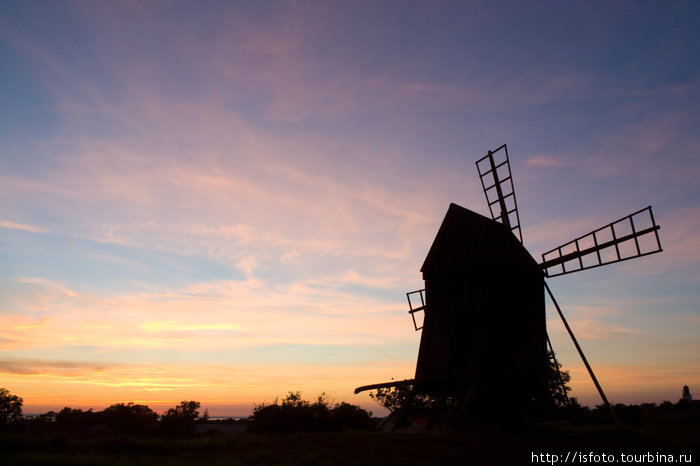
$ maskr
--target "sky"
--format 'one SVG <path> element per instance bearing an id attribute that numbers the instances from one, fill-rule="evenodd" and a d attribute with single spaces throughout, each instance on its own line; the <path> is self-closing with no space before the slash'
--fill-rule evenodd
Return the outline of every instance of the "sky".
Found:
<path id="1" fill-rule="evenodd" d="M 548 280 L 609 399 L 615 403 L 678 401 L 684 383 L 700 399 L 700 31 L 698 2 L 450 1 L 2 1 L 0 10 L 0 385 L 23 398 L 25 414 L 67 407 L 100 409 L 117 402 L 145 403 L 160 412 L 184 400 L 198 400 L 213 416 L 248 415 L 254 406 L 298 390 L 306 400 L 322 393 L 382 413 L 366 393 L 353 395 L 355 386 L 413 377 L 420 338 L 409 316 L 405 292 L 424 288 L 420 268 L 451 201 L 487 216 L 488 211 L 474 162 L 503 143 L 508 145 L 525 246 L 537 260 L 548 250 L 651 204 L 660 227 L 662 253 Z M 602 403 L 552 305 L 547 303 L 547 327 L 561 364 L 572 374 L 572 394 L 588 407 Z M 504 373 L 504 398 L 508 396 L 508 373 Z"/>

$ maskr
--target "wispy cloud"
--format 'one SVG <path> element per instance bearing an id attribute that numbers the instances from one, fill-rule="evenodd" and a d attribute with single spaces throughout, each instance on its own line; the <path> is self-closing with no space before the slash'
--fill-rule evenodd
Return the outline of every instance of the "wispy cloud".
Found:
<path id="1" fill-rule="evenodd" d="M 566 165 L 570 164 L 560 156 L 545 154 L 538 154 L 529 158 L 525 161 L 526 165 L 529 165 L 537 167 L 557 167 Z"/>
<path id="2" fill-rule="evenodd" d="M 593 319 L 578 319 L 570 322 L 571 327 L 575 329 L 575 334 L 580 338 L 590 340 L 618 340 L 627 336 L 638 336 L 643 334 L 644 332 L 637 328 L 609 323 Z"/>
<path id="3" fill-rule="evenodd" d="M 626 319 L 623 310 L 628 303 L 615 302 L 604 305 L 598 305 L 579 303 L 567 306 L 565 313 L 568 322 L 577 338 L 585 340 L 600 340 L 604 341 L 621 340 L 628 340 L 632 338 L 638 338 L 646 332 L 639 327 L 639 321 Z M 562 326 L 552 308 L 553 319 L 548 322 L 548 326 L 559 333 L 563 332 Z M 548 299 L 547 306 L 551 306 Z M 619 322 L 624 321 L 624 325 Z"/>
<path id="4" fill-rule="evenodd" d="M 16 323 L 10 327 L 10 330 L 18 331 L 32 329 L 40 326 L 47 322 L 48 318 L 46 315 L 37 321 L 33 321 L 25 323 Z M 11 321 L 13 319 L 7 319 Z"/>
<path id="5" fill-rule="evenodd" d="M 574 218 L 565 218 L 548 220 L 534 225 L 524 225 L 524 235 L 527 241 L 527 245 L 533 248 L 533 253 L 544 252 L 564 244 L 591 231 L 603 225 L 608 221 L 604 221 L 597 217 L 589 215 L 579 215 Z M 541 249 L 539 252 L 536 248 Z"/>
<path id="6" fill-rule="evenodd" d="M 700 219 L 700 205 L 695 207 L 681 208 L 661 214 L 659 221 L 662 225 L 662 229 L 660 233 L 664 250 L 664 254 L 668 257 L 667 265 L 674 267 L 679 267 L 697 264 L 700 260 Z"/>
<path id="7" fill-rule="evenodd" d="M 11 221 L 5 220 L 0 219 L 0 228 L 12 229 L 30 232 L 35 233 L 48 233 L 49 231 L 48 229 L 43 227 L 34 225 L 19 223 Z"/>
<path id="8" fill-rule="evenodd" d="M 60 281 L 38 277 L 19 277 L 12 280 L 17 283 L 36 285 L 42 289 L 51 292 L 57 292 L 72 298 L 79 295 Z"/>
<path id="9" fill-rule="evenodd" d="M 151 321 L 142 323 L 138 325 L 138 328 L 150 332 L 193 331 L 206 330 L 209 331 L 231 331 L 240 330 L 240 327 L 233 324 L 221 323 L 190 323 L 182 321 L 173 320 L 169 321 Z"/>
<path id="10" fill-rule="evenodd" d="M 644 116 L 626 126 L 616 127 L 600 137 L 599 145 L 600 149 L 590 154 L 586 159 L 587 170 L 597 176 L 610 177 L 631 176 L 645 182 L 658 178 L 661 172 L 665 174 L 664 178 L 671 177 L 677 182 L 692 183 L 698 175 L 698 167 L 689 158 L 700 142 L 700 136 L 688 134 L 687 127 L 698 124 L 698 116 L 691 112 L 683 111 L 677 108 L 649 109 Z M 662 89 L 657 92 L 660 98 L 665 93 Z"/>
<path id="11" fill-rule="evenodd" d="M 58 376 L 62 376 L 69 377 L 87 373 L 92 374 L 98 374 L 102 373 L 109 368 L 119 367 L 113 364 L 103 364 L 69 361 L 41 360 L 18 359 L 16 360 L 0 360 L 0 371 L 5 374 L 39 375 L 46 374 L 54 374 Z"/>
<path id="12" fill-rule="evenodd" d="M 164 290 L 158 293 L 144 292 L 130 295 L 108 296 L 96 293 L 71 294 L 60 288 L 61 295 L 55 295 L 56 285 L 50 282 L 31 280 L 32 284 L 42 285 L 35 292 L 41 304 L 33 311 L 44 313 L 40 321 L 24 317 L 20 314 L 6 314 L 5 318 L 14 323 L 0 333 L 5 348 L 29 350 L 48 345 L 57 348 L 79 345 L 99 351 L 115 351 L 119 348 L 179 348 L 224 349 L 276 344 L 332 345 L 341 344 L 371 345 L 377 337 L 392 338 L 407 342 L 413 339 L 402 301 L 393 302 L 375 298 L 364 298 L 359 304 L 353 293 L 344 289 L 345 285 L 357 283 L 357 277 L 346 279 L 315 280 L 273 286 L 253 278 L 242 281 L 222 281 L 194 284 L 183 290 Z M 202 340 L 202 331 L 210 335 Z"/>

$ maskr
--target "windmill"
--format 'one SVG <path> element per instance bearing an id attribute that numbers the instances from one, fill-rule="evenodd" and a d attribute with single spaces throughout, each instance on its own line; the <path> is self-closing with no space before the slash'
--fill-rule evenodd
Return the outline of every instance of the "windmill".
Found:
<path id="1" fill-rule="evenodd" d="M 544 400 L 546 395 L 547 368 L 554 354 L 546 329 L 544 290 L 554 305 L 604 402 L 609 407 L 616 424 L 617 420 L 608 400 L 545 279 L 648 255 L 662 251 L 656 223 L 650 206 L 633 213 L 544 253 L 539 264 L 523 246 L 520 221 L 507 148 L 504 144 L 475 162 L 491 217 L 485 217 L 455 204 L 450 205 L 421 269 L 425 283 L 424 289 L 406 293 L 415 331 L 422 331 L 415 378 L 363 386 L 355 389 L 355 393 L 374 389 L 407 386 L 411 387 L 404 409 L 418 396 L 428 396 L 439 401 L 436 406 L 450 405 L 451 423 L 497 416 L 524 413 L 535 400 Z M 503 373 L 508 373 L 508 390 L 504 390 Z"/>

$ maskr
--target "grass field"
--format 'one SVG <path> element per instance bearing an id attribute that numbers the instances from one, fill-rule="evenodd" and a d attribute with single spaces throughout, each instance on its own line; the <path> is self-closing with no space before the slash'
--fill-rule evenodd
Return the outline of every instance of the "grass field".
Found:
<path id="1" fill-rule="evenodd" d="M 417 465 L 430 464 L 554 464 L 554 459 L 563 464 L 565 455 L 611 455 L 604 458 L 621 464 L 625 453 L 627 460 L 641 459 L 649 465 L 669 458 L 656 456 L 674 454 L 674 461 L 691 459 L 698 463 L 700 447 L 700 411 L 658 417 L 641 425 L 626 427 L 623 432 L 610 425 L 584 425 L 540 424 L 512 432 L 502 432 L 473 428 L 460 433 L 444 433 L 417 431 L 400 433 L 366 432 L 277 434 L 258 434 L 246 433 L 234 436 L 219 436 L 176 440 L 159 438 L 117 436 L 102 438 L 57 433 L 51 434 L 22 433 L 5 431 L 0 434 L 0 465 L 18 465 L 103 464 L 108 465 L 271 464 L 336 465 L 385 464 Z M 586 462 L 593 463 L 594 457 L 585 456 Z"/>

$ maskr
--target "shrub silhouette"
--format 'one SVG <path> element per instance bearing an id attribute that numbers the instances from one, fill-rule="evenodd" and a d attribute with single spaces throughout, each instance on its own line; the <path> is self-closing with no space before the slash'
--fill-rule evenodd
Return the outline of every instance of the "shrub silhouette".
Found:
<path id="1" fill-rule="evenodd" d="M 374 427 L 370 413 L 356 406 L 345 403 L 337 404 L 333 408 L 325 393 L 320 394 L 313 404 L 301 398 L 301 393 L 297 392 L 290 392 L 280 404 L 277 400 L 272 404 L 255 405 L 249 426 L 249 430 L 253 432 L 319 432 L 335 431 L 350 429 L 365 429 Z"/>
<path id="2" fill-rule="evenodd" d="M 192 436 L 196 430 L 196 422 L 199 412 L 200 403 L 196 401 L 183 401 L 177 406 L 170 409 L 159 418 L 162 422 L 158 423 L 159 415 L 148 406 L 132 403 L 116 403 L 101 411 L 95 412 L 91 409 L 86 411 L 66 407 L 57 413 L 54 413 L 56 425 L 61 426 L 71 426 L 83 428 L 100 425 L 106 425 L 116 433 L 134 435 L 155 434 L 159 433 L 165 436 L 174 437 L 183 437 Z"/>
<path id="3" fill-rule="evenodd" d="M 331 414 L 333 421 L 335 430 L 346 430 L 350 429 L 355 430 L 367 430 L 375 428 L 375 423 L 372 417 L 372 413 L 365 410 L 357 406 L 342 401 L 340 404 L 336 404 L 334 408 L 331 410 Z"/>
<path id="4" fill-rule="evenodd" d="M 101 413 L 95 413 L 90 409 L 86 411 L 79 409 L 74 409 L 69 407 L 65 407 L 57 413 L 55 419 L 57 424 L 67 426 L 67 425 L 78 426 L 92 425 L 95 424 L 102 423 L 102 418 Z"/>

